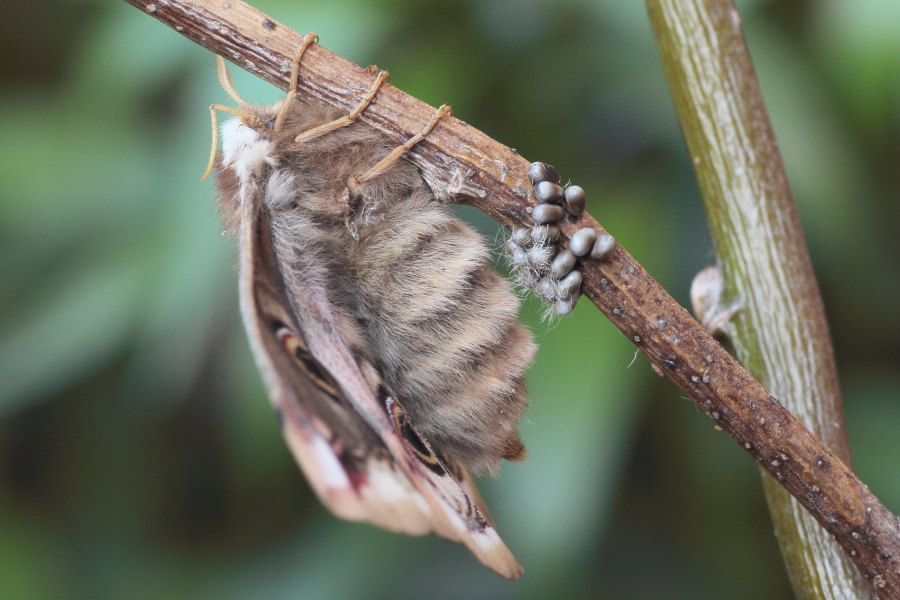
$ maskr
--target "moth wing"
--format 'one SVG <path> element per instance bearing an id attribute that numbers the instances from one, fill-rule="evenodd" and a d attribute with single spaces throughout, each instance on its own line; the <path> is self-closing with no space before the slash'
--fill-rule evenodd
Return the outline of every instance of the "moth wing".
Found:
<path id="1" fill-rule="evenodd" d="M 282 280 L 271 239 L 267 215 L 254 192 L 243 194 L 240 239 L 240 290 L 242 313 L 254 353 L 272 402 L 279 414 L 287 443 L 317 494 L 325 505 L 337 515 L 348 520 L 367 521 L 390 530 L 415 535 L 427 533 L 430 529 L 427 504 L 402 474 L 398 472 L 388 450 L 370 427 L 350 410 L 342 392 L 328 372 L 323 370 L 310 353 L 302 337 Z"/>
<path id="2" fill-rule="evenodd" d="M 517 578 L 523 569 L 495 531 L 471 479 L 463 468 L 441 459 L 408 421 L 400 404 L 379 385 L 375 390 L 340 332 L 328 305 L 309 298 L 327 298 L 327 290 L 310 289 L 307 298 L 288 298 L 272 241 L 269 218 L 261 200 L 261 190 L 244 190 L 242 194 L 240 242 L 240 290 L 242 313 L 256 359 L 272 401 L 281 417 L 283 431 L 291 450 L 321 501 L 337 515 L 348 520 L 363 521 L 394 531 L 418 536 L 432 531 L 445 538 L 464 543 L 482 563 L 504 577 Z"/>

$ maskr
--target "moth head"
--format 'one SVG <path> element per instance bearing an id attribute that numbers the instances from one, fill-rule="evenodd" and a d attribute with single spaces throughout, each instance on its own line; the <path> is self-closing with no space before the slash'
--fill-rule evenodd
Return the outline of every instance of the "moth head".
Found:
<path id="1" fill-rule="evenodd" d="M 221 56 L 216 56 L 217 73 L 220 84 L 229 96 L 238 104 L 237 108 L 217 104 L 209 105 L 212 124 L 212 144 L 208 164 L 200 181 L 205 180 L 213 169 L 218 143 L 218 125 L 217 112 L 221 111 L 236 115 L 248 127 L 262 133 L 269 131 L 277 130 L 283 117 L 279 117 L 285 110 L 286 106 L 264 107 L 252 105 L 244 101 L 237 92 L 224 61 Z"/>

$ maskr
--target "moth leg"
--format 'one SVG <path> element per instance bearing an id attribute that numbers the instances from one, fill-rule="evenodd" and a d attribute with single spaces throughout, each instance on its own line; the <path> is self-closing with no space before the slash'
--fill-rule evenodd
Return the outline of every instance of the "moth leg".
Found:
<path id="1" fill-rule="evenodd" d="M 300 49 L 291 63 L 289 86 L 286 96 L 281 105 L 277 114 L 274 126 L 274 131 L 279 131 L 283 124 L 289 108 L 295 97 L 297 91 L 299 74 L 299 67 L 302 59 L 308 47 L 313 43 L 318 41 L 318 34 L 310 32 L 304 36 Z"/>
<path id="2" fill-rule="evenodd" d="M 216 55 L 217 75 L 220 85 L 233 100 L 242 108 L 247 106 L 247 104 L 240 96 L 237 92 L 232 79 L 230 73 L 224 60 L 221 56 Z"/>
<path id="3" fill-rule="evenodd" d="M 335 130 L 352 124 L 365 109 L 373 100 L 383 82 L 390 74 L 386 71 L 378 71 L 375 81 L 367 94 L 351 112 L 340 118 L 311 129 L 298 135 L 294 140 L 295 143 L 300 143 L 308 141 Z"/>
<path id="4" fill-rule="evenodd" d="M 362 184 L 380 175 L 414 146 L 430 134 L 433 129 L 441 118 L 452 113 L 451 108 L 447 105 L 442 105 L 435 112 L 428 124 L 417 134 L 395 149 L 364 173 L 355 177 L 354 180 L 356 184 Z"/>

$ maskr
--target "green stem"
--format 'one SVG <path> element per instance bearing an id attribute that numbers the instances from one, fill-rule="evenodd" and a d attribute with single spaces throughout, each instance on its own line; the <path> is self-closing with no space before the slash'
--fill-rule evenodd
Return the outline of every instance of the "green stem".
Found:
<path id="1" fill-rule="evenodd" d="M 742 32 L 740 16 L 730 0 L 646 0 L 647 7 L 703 199 L 724 284 L 722 304 L 741 306 L 725 330 L 740 360 L 757 379 L 849 466 L 850 458 L 830 336 L 804 237 Z M 825 530 L 768 473 L 761 471 L 765 493 L 782 554 L 797 597 L 803 599 L 865 598 L 872 593 L 839 546 Z"/>

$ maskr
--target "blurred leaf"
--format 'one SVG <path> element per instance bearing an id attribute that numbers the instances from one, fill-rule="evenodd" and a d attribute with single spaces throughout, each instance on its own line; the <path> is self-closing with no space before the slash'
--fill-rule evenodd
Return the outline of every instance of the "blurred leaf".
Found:
<path id="1" fill-rule="evenodd" d="M 845 397 L 849 437 L 854 450 L 854 468 L 862 480 L 867 482 L 881 502 L 896 514 L 900 505 L 900 478 L 890 475 L 891 471 L 889 466 L 885 477 L 885 465 L 900 466 L 900 446 L 897 442 L 897 428 L 900 421 L 900 403 L 896 402 L 900 394 L 900 378 L 897 371 L 888 372 L 870 371 L 847 380 Z"/>
<path id="2" fill-rule="evenodd" d="M 898 120 L 896 109 L 900 91 L 900 38 L 897 34 L 897 25 L 900 21 L 900 4 L 891 0 L 859 0 L 852 3 L 831 0 L 822 3 L 815 22 L 815 44 L 822 57 L 822 62 L 839 86 L 845 106 L 852 110 L 852 116 L 869 136 L 879 137 L 883 135 L 885 122 Z"/>
<path id="3" fill-rule="evenodd" d="M 126 264 L 89 264 L 75 269 L 75 275 L 65 280 L 54 282 L 54 290 L 46 295 L 40 304 L 29 306 L 27 313 L 16 316 L 17 326 L 4 334 L 0 350 L 0 362 L 7 374 L 0 380 L 0 420 L 6 414 L 21 408 L 23 403 L 56 393 L 96 370 L 110 361 L 129 328 L 133 317 L 133 305 L 138 289 L 138 281 Z"/>

